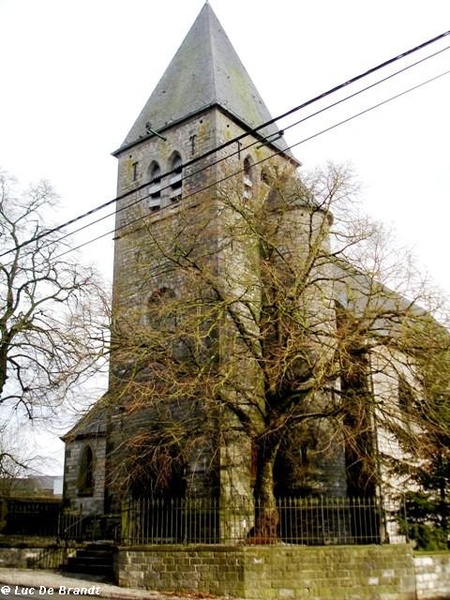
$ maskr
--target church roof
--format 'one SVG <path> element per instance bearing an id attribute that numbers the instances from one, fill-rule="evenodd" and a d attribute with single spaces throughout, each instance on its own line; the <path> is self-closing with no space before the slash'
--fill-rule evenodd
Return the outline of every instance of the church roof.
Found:
<path id="1" fill-rule="evenodd" d="M 85 438 L 95 438 L 102 437 L 106 434 L 108 409 L 110 405 L 110 399 L 108 394 L 106 393 L 94 404 L 90 408 L 65 435 L 61 437 L 61 440 L 66 443 L 70 442 L 76 439 Z"/>
<path id="2" fill-rule="evenodd" d="M 245 128 L 251 129 L 271 120 L 271 116 L 256 88 L 208 2 L 204 6 L 130 131 L 118 152 L 136 143 L 150 134 L 147 128 L 158 132 L 207 108 L 218 105 L 243 124 Z M 270 143 L 279 150 L 290 155 L 287 146 L 276 125 L 272 124 L 258 131 L 263 136 L 274 136 Z"/>

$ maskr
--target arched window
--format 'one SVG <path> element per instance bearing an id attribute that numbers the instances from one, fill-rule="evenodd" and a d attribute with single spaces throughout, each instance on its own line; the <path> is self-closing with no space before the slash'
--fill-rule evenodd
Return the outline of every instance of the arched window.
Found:
<path id="1" fill-rule="evenodd" d="M 253 167 L 251 158 L 248 155 L 244 160 L 243 164 L 244 170 L 243 176 L 244 190 L 243 196 L 245 200 L 246 199 L 251 198 L 252 194 L 253 180 Z"/>
<path id="2" fill-rule="evenodd" d="M 173 156 L 171 162 L 170 169 L 172 173 L 170 177 L 170 198 L 172 202 L 176 202 L 181 200 L 182 194 L 182 160 L 180 154 L 176 152 Z"/>
<path id="3" fill-rule="evenodd" d="M 271 180 L 269 173 L 266 169 L 262 169 L 261 174 L 261 181 L 267 185 L 270 186 Z"/>
<path id="4" fill-rule="evenodd" d="M 94 457 L 92 449 L 90 445 L 86 445 L 82 451 L 80 460 L 77 486 L 78 488 L 78 494 L 84 496 L 92 496 L 94 489 Z"/>
<path id="5" fill-rule="evenodd" d="M 149 199 L 148 203 L 150 211 L 156 211 L 160 209 L 161 205 L 161 168 L 157 162 L 153 162 L 150 166 L 149 171 L 149 177 L 150 181 L 149 190 Z"/>
<path id="6" fill-rule="evenodd" d="M 176 324 L 174 300 L 176 296 L 173 290 L 167 287 L 161 287 L 150 295 L 147 304 L 146 323 L 157 329 L 165 329 L 171 331 L 175 328 Z"/>

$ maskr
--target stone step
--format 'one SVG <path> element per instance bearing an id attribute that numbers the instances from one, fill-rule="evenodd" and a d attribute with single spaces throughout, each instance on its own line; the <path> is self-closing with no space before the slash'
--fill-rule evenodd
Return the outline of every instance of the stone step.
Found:
<path id="1" fill-rule="evenodd" d="M 113 567 L 113 557 L 102 557 L 80 556 L 75 556 L 67 558 L 67 565 L 78 564 L 98 566 Z"/>
<path id="2" fill-rule="evenodd" d="M 78 549 L 75 555 L 68 557 L 65 563 L 60 567 L 62 571 L 73 573 L 82 573 L 94 575 L 101 575 L 112 581 L 114 574 L 114 559 L 115 547 L 110 544 L 96 544 L 92 543 L 82 549 Z"/>
<path id="3" fill-rule="evenodd" d="M 112 581 L 114 573 L 112 565 L 108 567 L 104 565 L 99 565 L 80 563 L 73 563 L 69 564 L 65 564 L 60 571 L 67 573 L 80 573 L 88 575 L 100 575 L 107 579 Z"/>
<path id="4" fill-rule="evenodd" d="M 82 557 L 82 556 L 96 558 L 100 558 L 104 557 L 113 558 L 113 553 L 112 555 L 111 550 L 103 550 L 83 549 L 78 549 L 76 555 Z"/>

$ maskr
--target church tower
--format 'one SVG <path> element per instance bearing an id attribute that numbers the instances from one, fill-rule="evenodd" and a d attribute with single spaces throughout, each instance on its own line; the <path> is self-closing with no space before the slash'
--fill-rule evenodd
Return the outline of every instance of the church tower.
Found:
<path id="1" fill-rule="evenodd" d="M 207 1 L 121 146 L 114 154 L 118 160 L 118 199 L 116 217 L 116 237 L 114 261 L 114 311 L 125 303 L 128 307 L 143 300 L 137 294 L 135 253 L 130 252 L 130 243 L 126 236 L 132 237 L 134 249 L 139 246 L 139 220 L 147 220 L 153 228 L 159 228 L 161 222 L 177 218 L 177 214 L 185 208 L 185 198 L 191 198 L 208 188 L 214 196 L 214 183 L 224 176 L 227 154 L 231 154 L 248 173 L 252 164 L 259 162 L 271 154 L 296 164 L 278 128 L 273 124 L 261 127 L 272 120 L 270 114 L 208 2 Z M 128 233 L 135 223 L 135 234 Z"/>
<path id="2" fill-rule="evenodd" d="M 145 396 L 147 376 L 136 373 L 136 339 L 145 338 L 156 321 L 166 327 L 171 318 L 165 313 L 174 298 L 190 298 L 195 305 L 201 295 L 211 297 L 211 290 L 193 293 L 193 282 L 183 270 L 180 260 L 196 260 L 212 276 L 226 279 L 232 288 L 241 285 L 235 270 L 242 275 L 242 262 L 237 243 L 224 244 L 231 226 L 219 198 L 221 185 L 237 186 L 240 198 L 251 203 L 264 176 L 264 160 L 271 157 L 279 166 L 298 166 L 276 125 L 270 124 L 271 116 L 211 7 L 206 3 L 121 146 L 114 154 L 118 160 L 118 177 L 113 295 L 113 350 L 111 364 L 110 393 L 130 395 L 130 372 L 134 373 L 134 393 Z M 243 450 L 241 441 L 225 439 L 229 432 L 221 432 L 220 441 L 208 439 L 205 448 L 183 468 L 188 492 L 202 495 L 214 488 L 219 495 L 250 493 L 250 448 Z M 116 405 L 111 418 L 109 440 L 111 456 L 121 446 L 125 419 L 130 428 L 134 418 Z M 226 335 L 214 325 L 216 342 L 220 347 L 221 363 L 228 352 Z M 215 460 L 214 474 L 205 479 L 201 472 Z M 132 337 L 133 350 L 127 355 L 124 331 Z M 183 329 L 186 317 L 177 316 L 177 329 Z M 150 310 L 161 312 L 155 319 L 149 315 Z M 153 356 L 156 351 L 153 339 L 150 343 Z M 227 455 L 234 443 L 236 450 Z"/>
<path id="3" fill-rule="evenodd" d="M 162 497 L 214 498 L 225 515 L 241 499 L 261 498 L 270 486 L 268 508 L 275 494 L 331 493 L 345 495 L 345 467 L 340 449 L 334 457 L 323 452 L 324 434 L 310 427 L 292 430 L 293 437 L 280 433 L 278 409 L 299 380 L 308 376 L 308 365 L 326 360 L 328 341 L 336 324 L 331 273 L 319 272 L 309 266 L 317 252 L 328 253 L 329 215 L 309 197 L 295 172 L 298 165 L 212 9 L 207 1 L 119 149 L 115 151 L 118 168 L 109 386 L 107 393 L 66 437 L 65 497 L 68 505 L 89 513 L 118 513 L 127 498 Z M 252 514 L 241 514 L 219 524 L 222 537 L 240 538 L 243 533 L 231 531 L 236 522 L 252 523 Z M 297 296 L 297 289 L 305 287 L 305 277 L 313 281 L 307 292 Z M 318 293 L 314 281 L 321 281 Z"/>

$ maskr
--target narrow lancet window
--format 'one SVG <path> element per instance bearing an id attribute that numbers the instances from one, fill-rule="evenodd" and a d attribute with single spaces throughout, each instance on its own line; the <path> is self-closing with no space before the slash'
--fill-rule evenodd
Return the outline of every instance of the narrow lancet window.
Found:
<path id="1" fill-rule="evenodd" d="M 150 180 L 149 191 L 149 199 L 148 203 L 150 211 L 156 211 L 160 209 L 161 205 L 161 169 L 158 163 L 155 162 L 151 164 L 149 171 Z"/>
<path id="2" fill-rule="evenodd" d="M 243 164 L 244 168 L 243 178 L 244 190 L 243 195 L 244 199 L 248 199 L 252 197 L 253 179 L 253 175 L 252 162 L 250 157 L 246 157 Z"/>
<path id="3" fill-rule="evenodd" d="M 87 445 L 83 449 L 80 460 L 78 480 L 78 494 L 81 496 L 92 496 L 94 489 L 94 455 L 91 446 Z"/>
<path id="4" fill-rule="evenodd" d="M 173 156 L 171 163 L 171 170 L 172 172 L 170 178 L 170 198 L 172 202 L 178 202 L 182 197 L 182 161 L 181 157 L 177 152 Z"/>

